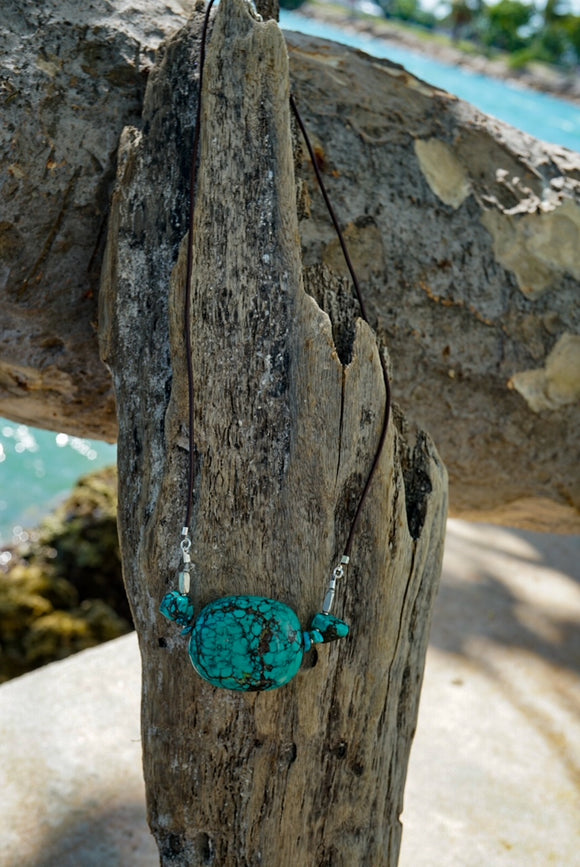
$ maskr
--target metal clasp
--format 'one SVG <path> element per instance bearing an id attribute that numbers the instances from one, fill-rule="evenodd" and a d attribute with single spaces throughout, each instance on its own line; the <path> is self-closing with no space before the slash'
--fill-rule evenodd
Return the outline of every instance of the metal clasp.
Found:
<path id="1" fill-rule="evenodd" d="M 333 604 L 336 592 L 336 587 L 337 581 L 344 577 L 345 571 L 344 567 L 348 564 L 350 559 L 347 555 L 343 555 L 339 564 L 334 569 L 331 577 L 329 583 L 322 607 L 322 614 L 329 614 Z"/>
<path id="2" fill-rule="evenodd" d="M 190 580 L 191 558 L 190 554 L 191 546 L 191 540 L 189 537 L 189 527 L 183 527 L 181 532 L 182 538 L 180 545 L 183 561 L 183 567 L 178 576 L 179 588 L 179 592 L 185 595 L 189 594 L 190 588 Z"/>

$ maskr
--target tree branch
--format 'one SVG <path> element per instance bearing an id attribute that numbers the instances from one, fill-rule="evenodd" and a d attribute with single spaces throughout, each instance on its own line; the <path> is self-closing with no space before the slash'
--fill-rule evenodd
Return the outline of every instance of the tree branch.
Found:
<path id="1" fill-rule="evenodd" d="M 555 531 L 580 531 L 580 462 L 574 459 L 579 422 L 579 271 L 576 239 L 579 228 L 580 156 L 562 148 L 546 145 L 493 119 L 385 61 L 308 37 L 287 33 L 293 91 L 318 147 L 319 157 L 365 288 L 371 319 L 392 350 L 396 397 L 410 417 L 433 434 L 449 469 L 453 515 Z M 116 421 L 110 380 L 98 357 L 94 326 L 103 232 L 117 155 L 116 146 L 123 125 L 138 124 L 144 85 L 159 31 L 169 32 L 184 20 L 177 0 L 161 18 L 145 0 L 130 19 L 103 2 L 78 9 L 66 25 L 67 10 L 23 0 L 1 23 L 4 99 L 0 149 L 8 177 L 3 187 L 1 233 L 3 326 L 0 341 L 0 413 L 17 420 L 87 436 L 115 439 Z M 323 262 L 339 276 L 344 267 L 307 162 L 298 158 L 300 229 L 306 270 Z M 23 297 L 17 291 L 43 250 L 42 265 Z M 180 235 L 176 232 L 164 267 L 166 280 L 176 258 Z M 182 221 L 184 206 L 179 201 L 168 219 Z M 184 157 L 177 154 L 177 171 L 187 172 Z M 39 8 L 45 17 L 43 28 L 36 26 Z M 71 176 L 79 178 L 67 199 Z M 174 51 L 171 39 L 161 56 Z"/>

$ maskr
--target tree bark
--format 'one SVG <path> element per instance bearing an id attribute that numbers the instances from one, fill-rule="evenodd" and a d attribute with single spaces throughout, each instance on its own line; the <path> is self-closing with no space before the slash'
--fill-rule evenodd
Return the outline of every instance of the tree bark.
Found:
<path id="1" fill-rule="evenodd" d="M 450 471 L 452 515 L 551 531 L 580 532 L 580 466 L 576 435 L 580 422 L 579 216 L 580 155 L 540 142 L 482 114 L 461 101 L 417 79 L 394 64 L 321 40 L 288 33 L 292 88 L 311 131 L 359 272 L 365 280 L 370 316 L 379 334 L 389 341 L 397 375 L 396 396 L 408 416 L 431 432 Z M 169 33 L 185 20 L 179 0 L 165 2 L 163 14 L 148 0 L 135 0 L 132 14 L 97 0 L 89 6 L 20 0 L 4 9 L 0 29 L 5 124 L 0 127 L 0 156 L 4 173 L 0 227 L 0 287 L 3 315 L 0 342 L 0 413 L 17 420 L 87 436 L 115 439 L 117 425 L 109 376 L 98 358 L 95 330 L 98 279 L 118 138 L 124 124 L 137 124 L 146 78 L 161 33 Z M 306 267 L 322 261 L 340 276 L 343 266 L 307 162 L 299 159 L 296 169 L 301 187 L 299 227 Z M 177 241 L 174 237 L 164 268 L 173 266 Z M 183 219 L 181 203 L 170 219 Z"/>
<path id="2" fill-rule="evenodd" d="M 182 308 L 187 234 L 187 180 L 199 50 L 198 18 L 168 48 L 147 89 L 142 130 L 128 129 L 123 135 L 103 274 L 101 323 L 103 356 L 113 370 L 119 413 L 120 526 L 125 576 L 143 656 L 143 742 L 149 816 L 164 865 L 220 864 L 395 865 L 398 857 L 403 790 L 409 749 L 415 725 L 431 607 L 439 576 L 446 511 L 446 473 L 428 436 L 411 432 L 397 410 L 365 510 L 337 610 L 351 625 L 352 637 L 320 648 L 287 687 L 264 693 L 236 693 L 215 689 L 197 677 L 187 659 L 186 644 L 158 614 L 159 600 L 175 583 L 186 496 L 187 456 L 187 392 Z M 330 573 L 340 555 L 378 443 L 386 403 L 378 347 L 370 327 L 354 316 L 343 285 L 322 268 L 309 278 L 335 312 L 334 322 L 303 289 L 290 128 L 287 59 L 283 38 L 274 22 L 259 23 L 242 0 L 221 0 L 211 38 L 204 87 L 198 203 L 193 231 L 192 334 L 196 397 L 196 481 L 192 555 L 196 612 L 210 600 L 233 593 L 267 595 L 293 606 L 305 628 L 319 607 Z M 181 242 L 168 293 L 167 274 Z"/>

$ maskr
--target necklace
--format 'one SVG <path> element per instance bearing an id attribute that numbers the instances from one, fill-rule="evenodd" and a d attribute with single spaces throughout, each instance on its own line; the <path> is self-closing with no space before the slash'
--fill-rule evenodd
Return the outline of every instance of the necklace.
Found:
<path id="1" fill-rule="evenodd" d="M 191 237 L 188 246 L 184 311 L 184 326 L 187 361 L 189 443 L 188 491 L 185 522 L 181 532 L 180 548 L 182 567 L 178 577 L 178 589 L 167 592 L 161 603 L 159 612 L 182 627 L 182 634 L 189 636 L 189 656 L 194 668 L 201 677 L 214 686 L 239 691 L 263 691 L 278 688 L 290 682 L 299 671 L 304 656 L 313 646 L 347 637 L 349 624 L 331 614 L 338 582 L 345 577 L 357 525 L 386 440 L 390 411 L 390 384 L 385 360 L 379 351 L 386 394 L 383 424 L 374 458 L 356 509 L 340 561 L 331 572 L 321 609 L 312 619 L 309 629 L 303 631 L 297 614 L 287 604 L 262 596 L 239 595 L 220 598 L 206 605 L 196 617 L 190 594 L 191 572 L 191 525 L 195 472 L 194 409 L 194 378 L 191 337 L 191 283 L 193 267 L 192 241 Z M 369 323 L 360 288 L 344 238 L 324 184 L 314 151 L 295 100 L 291 94 L 290 105 L 304 140 L 320 190 L 339 241 L 352 282 L 362 318 Z M 199 70 L 199 90 L 193 146 L 189 205 L 191 234 L 196 203 L 197 164 L 200 136 L 202 90 L 209 17 L 214 0 L 208 0 L 202 31 Z"/>

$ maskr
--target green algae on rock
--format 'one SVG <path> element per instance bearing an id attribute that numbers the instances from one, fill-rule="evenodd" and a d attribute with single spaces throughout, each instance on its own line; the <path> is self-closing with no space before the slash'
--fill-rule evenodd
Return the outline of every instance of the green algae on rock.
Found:
<path id="1" fill-rule="evenodd" d="M 0 683 L 47 663 L 122 635 L 131 630 L 131 617 L 122 582 L 116 525 L 116 470 L 108 468 L 82 478 L 65 501 L 32 532 L 28 542 L 9 549 L 10 559 L 0 570 Z"/>

